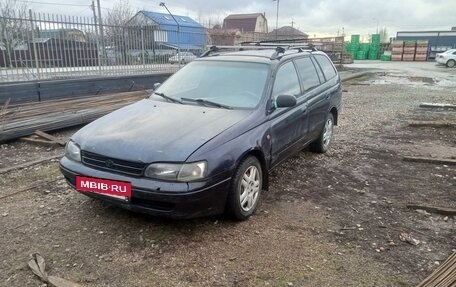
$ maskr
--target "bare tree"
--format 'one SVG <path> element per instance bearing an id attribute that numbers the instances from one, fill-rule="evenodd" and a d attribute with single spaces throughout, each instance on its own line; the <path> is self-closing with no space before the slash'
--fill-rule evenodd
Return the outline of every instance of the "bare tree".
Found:
<path id="1" fill-rule="evenodd" d="M 26 19 L 27 7 L 27 3 L 22 1 L 20 2 L 16 0 L 0 0 L 0 48 L 5 50 L 5 64 L 10 67 L 14 66 L 11 60 L 14 58 L 14 49 L 18 46 L 24 44 L 30 29 L 30 23 Z"/>
<path id="2" fill-rule="evenodd" d="M 114 58 L 117 53 L 117 51 L 121 53 L 123 63 L 127 63 L 127 47 L 129 30 L 127 24 L 134 14 L 132 9 L 128 0 L 118 0 L 114 5 L 105 15 L 103 20 L 105 28 L 104 32 L 105 36 L 105 44 L 111 47 L 114 52 Z"/>
<path id="3" fill-rule="evenodd" d="M 385 43 L 389 42 L 389 35 L 386 27 L 384 27 L 379 30 L 380 38 L 381 43 Z"/>

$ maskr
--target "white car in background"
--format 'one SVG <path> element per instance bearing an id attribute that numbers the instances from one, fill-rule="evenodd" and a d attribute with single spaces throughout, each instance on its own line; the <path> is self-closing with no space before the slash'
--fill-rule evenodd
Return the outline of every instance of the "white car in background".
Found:
<path id="1" fill-rule="evenodd" d="M 455 67 L 456 65 L 456 49 L 452 49 L 445 51 L 446 52 L 436 54 L 436 62 L 440 64 L 446 65 L 448 67 Z"/>
<path id="2" fill-rule="evenodd" d="M 177 54 L 169 58 L 169 62 L 172 64 L 179 63 L 184 64 L 188 63 L 197 58 L 192 52 L 180 52 L 180 54 Z"/>

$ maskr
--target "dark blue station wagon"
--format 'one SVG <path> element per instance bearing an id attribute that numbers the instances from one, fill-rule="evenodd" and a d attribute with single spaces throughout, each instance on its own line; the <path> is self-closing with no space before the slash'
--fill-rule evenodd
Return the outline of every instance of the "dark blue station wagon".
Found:
<path id="1" fill-rule="evenodd" d="M 238 220 L 244 220 L 254 213 L 258 206 L 262 192 L 268 190 L 268 171 L 308 145 L 312 151 L 323 153 L 327 151 L 333 138 L 334 127 L 337 123 L 341 107 L 341 85 L 338 73 L 331 61 L 325 53 L 290 46 L 285 48 L 223 52 L 213 49 L 184 67 L 155 89 L 149 97 L 111 113 L 87 125 L 72 136 L 66 147 L 65 155 L 60 162 L 61 171 L 70 185 L 86 195 L 100 199 L 130 210 L 155 215 L 177 218 L 186 218 L 225 213 Z"/>

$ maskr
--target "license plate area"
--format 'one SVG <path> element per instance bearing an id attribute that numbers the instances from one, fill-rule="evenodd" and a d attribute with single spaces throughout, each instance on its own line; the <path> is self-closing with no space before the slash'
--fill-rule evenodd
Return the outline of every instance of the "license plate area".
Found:
<path id="1" fill-rule="evenodd" d="M 132 186 L 130 182 L 119 181 L 97 178 L 88 177 L 82 176 L 76 176 L 76 191 L 100 194 L 117 199 L 128 202 L 131 197 L 131 192 Z"/>

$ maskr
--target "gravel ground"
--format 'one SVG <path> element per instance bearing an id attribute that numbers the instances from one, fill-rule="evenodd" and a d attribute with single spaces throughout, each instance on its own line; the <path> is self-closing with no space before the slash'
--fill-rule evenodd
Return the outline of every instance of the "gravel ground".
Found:
<path id="1" fill-rule="evenodd" d="M 38 286 L 42 284 L 26 265 L 31 253 L 38 252 L 46 259 L 50 273 L 88 286 L 415 286 L 454 251 L 456 218 L 408 210 L 405 204 L 414 202 L 456 207 L 456 169 L 451 166 L 402 162 L 401 155 L 455 156 L 456 134 L 455 129 L 409 128 L 406 121 L 412 119 L 437 119 L 456 120 L 454 111 L 419 109 L 420 102 L 455 102 L 456 92 L 454 88 L 439 83 L 454 76 L 454 70 L 447 69 L 432 76 L 439 82 L 414 81 L 413 69 L 403 62 L 401 82 L 396 82 L 400 65 L 390 72 L 388 68 L 379 68 L 381 73 L 344 83 L 344 107 L 332 148 L 326 155 L 316 155 L 305 150 L 271 172 L 271 189 L 265 195 L 259 211 L 249 221 L 237 223 L 218 217 L 181 221 L 172 221 L 135 214 L 90 199 L 69 189 L 59 173 L 57 160 L 28 168 L 0 175 L 0 224 L 4 233 L 0 238 L 0 286 Z M 62 148 L 39 147 L 19 142 L 2 145 L 0 151 L 1 167 L 64 152 Z M 401 233 L 409 234 L 420 243 L 414 246 L 398 239 Z M 57 134 L 63 138 L 74 132 L 68 130 Z M 429 76 L 436 67 L 428 62 Z M 347 69 L 357 70 L 356 66 Z"/>

